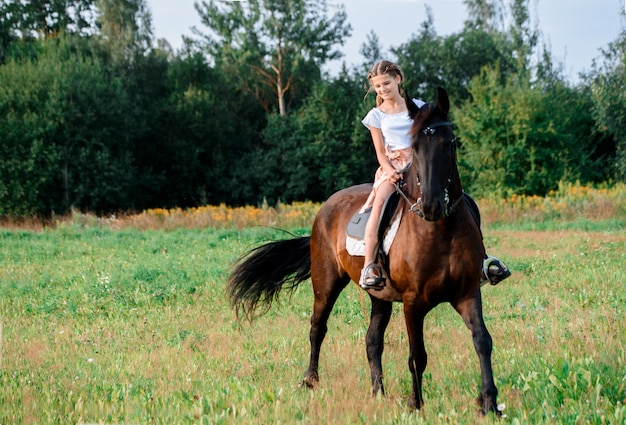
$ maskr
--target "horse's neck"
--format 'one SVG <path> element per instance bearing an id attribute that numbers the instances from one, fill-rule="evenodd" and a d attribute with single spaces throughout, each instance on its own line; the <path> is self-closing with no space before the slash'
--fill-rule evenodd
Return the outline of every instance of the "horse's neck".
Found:
<path id="1" fill-rule="evenodd" d="M 457 202 L 457 204 L 464 204 L 463 198 L 464 194 L 459 175 L 458 170 L 455 165 L 455 168 L 452 174 L 451 181 L 449 189 L 449 199 L 451 204 Z M 458 210 L 459 205 L 455 206 Z"/>

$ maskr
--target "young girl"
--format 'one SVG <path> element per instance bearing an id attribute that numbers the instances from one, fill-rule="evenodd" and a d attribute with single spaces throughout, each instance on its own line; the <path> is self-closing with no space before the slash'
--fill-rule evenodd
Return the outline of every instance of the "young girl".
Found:
<path id="1" fill-rule="evenodd" d="M 382 269 L 375 261 L 378 238 L 378 225 L 384 202 L 395 189 L 395 184 L 402 178 L 401 171 L 411 164 L 412 154 L 410 131 L 415 115 L 424 102 L 417 99 L 411 100 L 401 87 L 404 76 L 398 66 L 388 61 L 382 61 L 375 64 L 367 76 L 370 86 L 369 90 L 376 93 L 376 107 L 369 111 L 362 122 L 370 131 L 378 162 L 380 166 L 376 172 L 372 191 L 361 211 L 371 208 L 370 216 L 366 225 L 364 241 L 365 245 L 364 264 L 359 283 L 363 289 L 382 289 L 385 284 L 385 277 Z M 510 275 L 510 270 L 494 257 L 488 257 L 483 268 L 484 280 L 496 284 Z"/>

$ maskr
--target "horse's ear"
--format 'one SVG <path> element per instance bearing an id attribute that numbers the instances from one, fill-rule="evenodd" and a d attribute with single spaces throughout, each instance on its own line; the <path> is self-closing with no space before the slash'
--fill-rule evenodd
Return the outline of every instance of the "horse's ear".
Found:
<path id="1" fill-rule="evenodd" d="M 448 95 L 444 88 L 441 87 L 437 87 L 437 107 L 447 116 L 449 112 L 449 109 L 450 105 Z"/>

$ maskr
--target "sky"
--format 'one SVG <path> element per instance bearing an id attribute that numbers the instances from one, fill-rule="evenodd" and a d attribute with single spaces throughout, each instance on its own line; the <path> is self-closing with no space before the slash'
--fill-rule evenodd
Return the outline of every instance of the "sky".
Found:
<path id="1" fill-rule="evenodd" d="M 607 47 L 610 42 L 615 41 L 626 24 L 624 13 L 626 9 L 626 0 L 530 0 L 531 23 L 536 25 L 542 36 L 541 43 L 549 47 L 555 63 L 562 64 L 565 77 L 574 82 L 578 81 L 579 73 L 591 69 L 592 59 L 601 57 L 601 49 Z M 467 13 L 462 0 L 328 0 L 328 4 L 343 3 L 349 22 L 352 27 L 352 35 L 343 46 L 338 46 L 345 56 L 340 61 L 330 64 L 328 69 L 331 73 L 337 70 L 344 61 L 349 65 L 363 63 L 363 58 L 359 52 L 368 34 L 373 30 L 386 52 L 390 47 L 397 47 L 406 42 L 419 31 L 420 26 L 426 19 L 426 5 L 431 6 L 436 34 L 444 36 L 461 31 Z M 194 5 L 194 0 L 146 0 L 152 14 L 154 35 L 158 39 L 165 38 L 175 50 L 182 46 L 182 35 L 193 36 L 191 28 L 195 26 L 201 31 L 205 31 Z"/>

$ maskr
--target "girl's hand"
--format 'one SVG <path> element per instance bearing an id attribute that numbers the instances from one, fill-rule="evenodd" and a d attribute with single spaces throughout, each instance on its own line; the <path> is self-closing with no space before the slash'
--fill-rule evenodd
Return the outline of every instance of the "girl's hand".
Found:
<path id="1" fill-rule="evenodd" d="M 392 172 L 387 171 L 386 173 L 388 176 L 388 181 L 393 184 L 397 183 L 402 177 L 394 168 Z"/>

